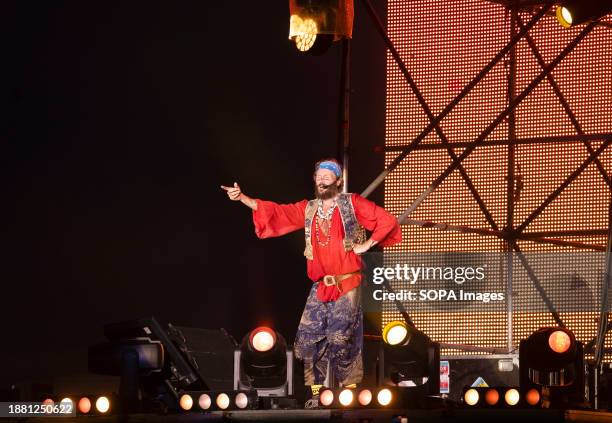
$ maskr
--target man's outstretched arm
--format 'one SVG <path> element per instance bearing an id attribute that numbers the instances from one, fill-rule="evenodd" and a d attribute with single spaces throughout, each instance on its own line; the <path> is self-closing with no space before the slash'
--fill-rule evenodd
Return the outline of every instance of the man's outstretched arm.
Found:
<path id="1" fill-rule="evenodd" d="M 221 188 L 225 190 L 229 198 L 234 201 L 240 201 L 247 206 L 253 210 L 257 212 L 257 201 L 249 197 L 242 192 L 237 182 L 234 182 L 234 187 L 228 187 L 221 185 Z"/>
<path id="2" fill-rule="evenodd" d="M 229 198 L 234 201 L 240 201 L 253 210 L 253 219 L 256 235 L 260 238 L 266 238 L 280 236 L 305 227 L 304 215 L 307 202 L 306 200 L 291 204 L 278 204 L 274 202 L 251 198 L 243 193 L 236 182 L 233 187 L 220 186 L 226 191 Z"/>

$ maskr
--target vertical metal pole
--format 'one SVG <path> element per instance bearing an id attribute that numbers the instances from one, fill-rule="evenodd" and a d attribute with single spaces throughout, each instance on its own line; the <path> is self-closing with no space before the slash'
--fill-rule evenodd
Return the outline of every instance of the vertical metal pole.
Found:
<path id="1" fill-rule="evenodd" d="M 609 291 L 611 287 L 612 273 L 612 201 L 611 199 L 609 210 L 609 230 L 606 251 L 606 257 L 604 279 L 602 284 L 600 318 L 599 318 L 593 370 L 594 374 L 594 381 L 595 385 L 593 394 L 594 398 L 594 407 L 596 410 L 599 406 L 598 380 L 599 382 L 600 369 L 604 354 L 605 339 L 608 327 L 609 309 Z"/>
<path id="2" fill-rule="evenodd" d="M 513 107 L 508 116 L 508 163 L 507 186 L 507 214 L 506 229 L 510 235 L 513 231 L 515 178 L 515 152 L 516 130 L 516 109 Z M 513 252 L 516 239 L 511 235 L 506 240 L 507 252 L 507 282 L 506 291 L 507 313 L 507 346 L 509 353 L 513 348 L 513 303 L 512 299 L 513 283 Z M 517 64 L 516 45 L 515 43 L 509 53 L 508 72 L 508 103 L 512 104 L 516 97 L 516 80 Z M 512 3 L 510 13 L 511 17 L 510 22 L 510 39 L 513 39 L 517 33 L 517 17 L 518 15 L 516 5 Z"/>
<path id="3" fill-rule="evenodd" d="M 349 145 L 349 122 L 350 100 L 350 68 L 351 40 L 345 37 L 342 41 L 342 61 L 341 68 L 340 89 L 338 143 L 338 149 L 337 158 L 342 161 L 343 169 L 343 179 L 344 181 L 343 192 L 348 192 Z"/>

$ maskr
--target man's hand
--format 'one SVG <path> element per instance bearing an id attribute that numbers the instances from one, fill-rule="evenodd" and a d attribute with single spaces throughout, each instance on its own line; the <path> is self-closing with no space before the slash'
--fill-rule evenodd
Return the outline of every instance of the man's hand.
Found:
<path id="1" fill-rule="evenodd" d="M 240 201 L 247 206 L 253 210 L 257 211 L 257 201 L 253 199 L 242 193 L 242 192 L 237 182 L 234 182 L 234 187 L 229 187 L 221 185 L 221 188 L 226 191 L 229 199 L 233 201 Z"/>
<path id="2" fill-rule="evenodd" d="M 362 254 L 366 252 L 372 247 L 378 243 L 378 242 L 374 240 L 370 239 L 361 244 L 354 244 L 353 247 L 353 252 L 358 255 Z"/>
<path id="3" fill-rule="evenodd" d="M 233 201 L 238 201 L 241 199 L 242 193 L 240 188 L 236 181 L 235 183 L 234 181 L 234 186 L 232 187 L 228 187 L 221 185 L 221 188 L 226 191 L 229 198 Z"/>

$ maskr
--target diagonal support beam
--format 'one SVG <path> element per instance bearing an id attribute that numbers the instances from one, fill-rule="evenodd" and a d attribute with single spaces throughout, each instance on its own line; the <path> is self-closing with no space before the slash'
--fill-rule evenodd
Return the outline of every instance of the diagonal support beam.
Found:
<path id="1" fill-rule="evenodd" d="M 467 147 L 459 157 L 459 162 L 462 162 L 474 149 L 483 144 L 486 138 L 506 117 L 516 106 L 522 102 L 545 77 L 575 48 L 583 38 L 590 33 L 595 26 L 591 21 L 578 35 L 573 41 L 569 43 L 553 61 L 511 102 L 508 106 L 479 136 L 469 147 Z M 410 215 L 427 197 L 432 192 L 458 167 L 454 162 L 426 189 L 398 219 L 400 223 Z"/>
<path id="2" fill-rule="evenodd" d="M 604 349 L 605 339 L 609 324 L 610 296 L 609 296 L 612 283 L 612 199 L 611 201 L 608 214 L 608 224 L 610 229 L 608 235 L 608 240 L 606 250 L 606 266 L 603 281 L 601 295 L 600 313 L 595 348 L 595 368 L 598 369 L 603 359 L 605 353 Z"/>
<path id="3" fill-rule="evenodd" d="M 536 208 L 516 229 L 517 232 L 522 232 L 535 218 L 541 214 L 546 207 L 560 195 L 562 191 L 582 173 L 612 142 L 612 138 L 607 138 L 597 150 L 593 151 L 581 165 L 561 183 L 559 187 L 548 196 L 541 205 Z"/>
<path id="4" fill-rule="evenodd" d="M 453 110 L 456 106 L 488 73 L 520 40 L 552 7 L 555 2 L 554 0 L 548 0 L 539 12 L 535 14 L 532 18 L 516 36 L 511 39 L 506 46 L 499 51 L 495 56 L 462 90 L 442 111 L 393 161 L 362 193 L 361 195 L 365 197 L 369 196 L 384 180 L 388 174 L 394 170 L 402 161 L 442 120 L 446 116 Z"/>
<path id="5" fill-rule="evenodd" d="M 528 262 L 526 258 L 516 243 L 513 243 L 513 247 L 521 263 L 527 272 L 535 287 L 544 302 L 551 313 L 554 319 L 560 327 L 566 327 L 560 316 L 546 292 L 542 286 L 538 278 L 533 269 Z"/>
<path id="6" fill-rule="evenodd" d="M 582 128 L 560 88 L 551 73 L 547 77 L 548 81 L 573 125 L 579 135 L 583 135 L 585 134 Z M 541 68 L 543 69 L 546 67 L 546 63 L 540 53 L 538 48 L 533 39 L 529 34 L 526 34 L 525 38 L 532 51 L 532 52 Z M 595 163 L 604 180 L 609 187 L 612 188 L 612 181 L 600 160 L 596 158 Z M 589 154 L 593 154 L 593 148 L 590 143 L 585 141 L 584 144 Z M 517 15 L 517 22 L 521 28 L 523 25 L 521 18 Z"/>

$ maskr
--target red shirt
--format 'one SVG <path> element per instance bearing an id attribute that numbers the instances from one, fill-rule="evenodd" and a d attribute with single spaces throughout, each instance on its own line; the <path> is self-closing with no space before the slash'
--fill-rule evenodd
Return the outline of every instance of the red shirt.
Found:
<path id="1" fill-rule="evenodd" d="M 317 240 L 315 220 L 313 219 L 311 234 L 313 253 L 313 260 L 307 260 L 307 275 L 314 282 L 322 280 L 325 275 L 337 275 L 355 272 L 361 269 L 361 258 L 352 251 L 345 251 L 343 243 L 344 231 L 338 207 L 336 207 L 331 217 L 330 240 L 326 246 L 322 246 Z M 291 204 L 280 204 L 257 199 L 257 210 L 252 212 L 256 235 L 260 238 L 266 238 L 280 236 L 305 227 L 305 211 L 308 201 L 304 200 Z M 383 247 L 401 242 L 401 230 L 396 218 L 374 203 L 355 193 L 351 197 L 357 220 L 363 227 L 372 232 L 371 238 Z M 348 278 L 341 282 L 341 292 L 334 286 L 326 286 L 320 282 L 317 291 L 317 297 L 323 302 L 334 301 L 342 295 L 359 285 L 361 280 L 361 275 L 357 274 Z M 327 240 L 327 235 L 320 233 L 322 243 Z"/>

